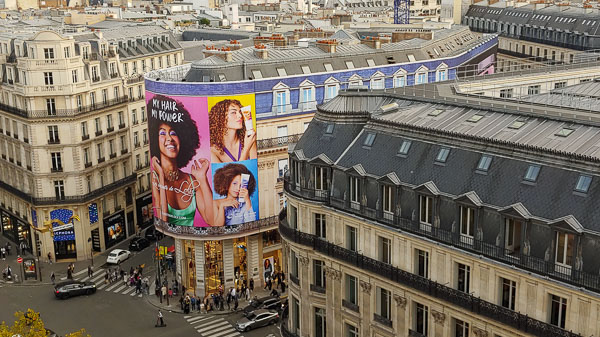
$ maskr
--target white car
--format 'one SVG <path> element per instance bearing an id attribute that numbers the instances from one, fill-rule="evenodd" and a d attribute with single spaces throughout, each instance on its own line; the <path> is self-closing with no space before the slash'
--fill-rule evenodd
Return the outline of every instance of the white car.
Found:
<path id="1" fill-rule="evenodd" d="M 107 258 L 107 264 L 119 264 L 129 258 L 131 254 L 130 251 L 126 250 L 118 249 L 114 249 L 116 250 L 111 251 Z"/>

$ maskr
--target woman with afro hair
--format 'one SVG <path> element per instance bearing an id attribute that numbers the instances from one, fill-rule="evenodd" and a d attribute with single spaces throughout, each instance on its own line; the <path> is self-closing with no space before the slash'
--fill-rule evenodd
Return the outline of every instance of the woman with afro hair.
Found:
<path id="1" fill-rule="evenodd" d="M 147 103 L 147 110 L 149 114 L 149 133 L 153 140 L 150 145 L 150 151 L 152 158 L 152 187 L 153 207 L 160 219 L 171 224 L 181 226 L 193 227 L 196 209 L 208 225 L 212 225 L 214 218 L 212 191 L 208 182 L 207 173 L 210 166 L 209 160 L 204 158 L 194 160 L 189 174 L 182 171 L 194 157 L 200 145 L 200 140 L 196 123 L 185 108 L 182 103 L 166 96 L 156 95 Z M 156 113 L 150 113 L 154 110 L 163 110 Z"/>
<path id="2" fill-rule="evenodd" d="M 214 175 L 214 184 L 215 192 L 226 198 L 215 200 L 215 226 L 226 226 L 238 224 L 256 220 L 256 214 L 252 208 L 251 197 L 256 188 L 256 180 L 248 168 L 242 164 L 232 163 L 217 169 Z M 249 175 L 248 183 L 246 188 L 241 186 L 241 174 Z"/>
<path id="3" fill-rule="evenodd" d="M 256 135 L 255 130 L 247 131 L 244 127 L 244 121 L 241 110 L 242 106 L 239 100 L 226 99 L 214 105 L 209 112 L 209 116 L 211 147 L 211 159 L 212 163 L 217 163 L 234 162 L 257 158 Z"/>

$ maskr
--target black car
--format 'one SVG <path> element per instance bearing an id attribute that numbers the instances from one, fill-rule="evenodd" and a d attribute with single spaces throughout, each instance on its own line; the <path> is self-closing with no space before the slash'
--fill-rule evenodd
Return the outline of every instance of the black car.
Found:
<path id="1" fill-rule="evenodd" d="M 77 281 L 73 280 L 60 283 L 55 286 L 55 296 L 58 298 L 63 299 L 74 296 L 83 295 L 88 295 L 92 294 L 96 292 L 96 286 L 94 282 L 85 282 Z"/>
<path id="2" fill-rule="evenodd" d="M 134 237 L 130 242 L 129 246 L 129 250 L 132 251 L 140 251 L 149 246 L 150 242 L 146 239 L 141 237 Z"/>
<path id="3" fill-rule="evenodd" d="M 164 236 L 164 234 L 156 229 L 155 227 L 149 227 L 145 232 L 145 238 L 150 241 L 152 241 L 161 240 Z"/>
<path id="4" fill-rule="evenodd" d="M 270 297 L 266 297 L 258 299 L 253 299 L 248 303 L 250 304 L 243 309 L 243 315 L 246 316 L 253 311 L 258 309 L 279 310 L 281 307 L 281 301 L 279 297 L 274 297 L 268 296 Z"/>

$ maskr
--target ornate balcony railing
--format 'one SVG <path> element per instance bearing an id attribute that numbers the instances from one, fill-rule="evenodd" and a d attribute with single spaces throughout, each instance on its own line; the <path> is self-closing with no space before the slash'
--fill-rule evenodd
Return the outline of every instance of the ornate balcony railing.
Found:
<path id="1" fill-rule="evenodd" d="M 342 306 L 346 308 L 355 312 L 359 313 L 359 306 L 348 301 L 344 299 L 342 301 Z"/>
<path id="2" fill-rule="evenodd" d="M 298 277 L 290 273 L 289 276 L 290 280 L 299 287 L 300 283 Z"/>
<path id="3" fill-rule="evenodd" d="M 411 337 L 427 337 L 427 335 L 421 333 L 411 329 L 409 329 L 409 333 L 408 336 Z"/>
<path id="4" fill-rule="evenodd" d="M 63 204 L 84 203 L 92 200 L 106 193 L 129 184 L 136 182 L 137 176 L 134 174 L 92 191 L 89 193 L 77 196 L 65 196 L 60 198 L 52 197 L 33 197 L 29 194 L 22 191 L 4 182 L 0 181 L 0 188 L 14 194 L 20 198 L 31 203 L 36 206 L 53 205 Z"/>
<path id="5" fill-rule="evenodd" d="M 326 288 L 314 284 L 310 284 L 310 291 L 322 294 L 325 294 L 326 292 Z"/>
<path id="6" fill-rule="evenodd" d="M 281 325 L 281 333 L 282 337 L 299 337 L 298 335 L 290 331 L 287 326 L 286 322 L 283 322 Z"/>
<path id="7" fill-rule="evenodd" d="M 258 149 L 266 149 L 285 146 L 298 142 L 302 134 L 296 134 L 294 135 L 285 136 L 279 137 L 259 140 L 258 139 L 257 144 Z"/>
<path id="8" fill-rule="evenodd" d="M 10 113 L 14 115 L 26 118 L 48 118 L 67 117 L 71 117 L 97 110 L 121 104 L 128 102 L 128 98 L 127 95 L 101 103 L 97 103 L 72 109 L 54 109 L 50 114 L 47 109 L 39 110 L 26 110 L 18 108 L 2 103 L 0 103 L 0 110 Z"/>
<path id="9" fill-rule="evenodd" d="M 203 237 L 231 235 L 243 233 L 258 232 L 269 229 L 277 225 L 279 220 L 278 215 L 236 225 L 213 227 L 189 227 L 173 225 L 156 217 L 154 219 L 154 225 L 160 230 L 164 232 L 182 236 Z"/>
<path id="10" fill-rule="evenodd" d="M 375 312 L 373 316 L 374 321 L 386 326 L 392 328 L 393 325 L 391 320 L 376 313 Z"/>
<path id="11" fill-rule="evenodd" d="M 520 251 L 506 249 L 478 239 L 461 237 L 460 234 L 428 224 L 424 224 L 389 213 L 368 207 L 359 203 L 355 203 L 329 196 L 329 191 L 315 190 L 301 187 L 285 178 L 284 187 L 286 192 L 297 197 L 318 201 L 349 213 L 396 228 L 452 246 L 508 264 L 530 272 L 536 273 L 547 277 L 591 290 L 600 293 L 600 275 L 592 274 L 554 263 L 554 261 L 547 261 L 542 258 L 524 254 Z"/>
<path id="12" fill-rule="evenodd" d="M 408 287 L 444 301 L 470 312 L 499 322 L 529 334 L 548 337 L 575 337 L 580 335 L 550 324 L 535 319 L 503 307 L 480 299 L 470 294 L 462 292 L 409 272 L 331 243 L 311 234 L 302 232 L 287 226 L 287 218 L 280 221 L 279 230 L 283 238 L 294 243 L 310 247 L 316 251 L 337 260 L 351 265 L 406 287 Z"/>

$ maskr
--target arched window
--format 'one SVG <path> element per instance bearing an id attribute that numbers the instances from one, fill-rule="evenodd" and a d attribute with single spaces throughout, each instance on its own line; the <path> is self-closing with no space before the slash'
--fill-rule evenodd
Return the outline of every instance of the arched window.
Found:
<path id="1" fill-rule="evenodd" d="M 290 95 L 289 86 L 281 82 L 280 82 L 275 86 L 273 88 L 273 104 L 272 109 L 274 113 L 278 114 L 291 112 Z"/>

